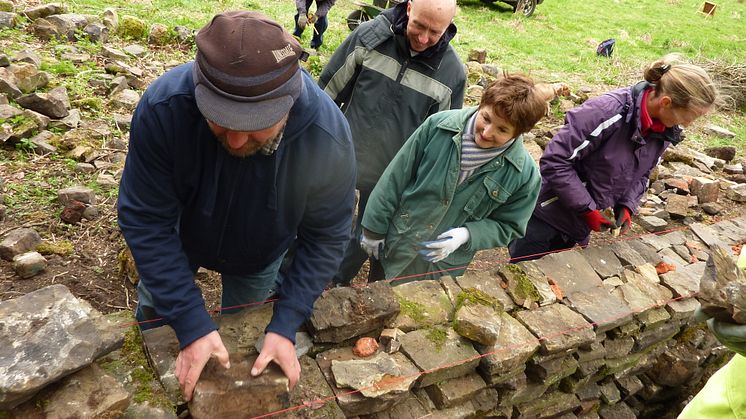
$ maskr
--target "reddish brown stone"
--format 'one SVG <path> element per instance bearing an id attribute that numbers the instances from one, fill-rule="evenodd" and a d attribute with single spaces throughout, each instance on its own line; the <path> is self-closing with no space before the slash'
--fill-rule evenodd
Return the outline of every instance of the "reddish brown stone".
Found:
<path id="1" fill-rule="evenodd" d="M 87 205 L 79 201 L 75 200 L 71 200 L 71 201 L 67 203 L 60 216 L 62 221 L 70 224 L 74 224 L 78 223 L 82 218 Z"/>
<path id="2" fill-rule="evenodd" d="M 358 339 L 352 351 L 356 356 L 363 357 L 367 357 L 372 355 L 377 352 L 379 347 L 378 343 L 374 338 L 370 337 L 365 337 Z"/>

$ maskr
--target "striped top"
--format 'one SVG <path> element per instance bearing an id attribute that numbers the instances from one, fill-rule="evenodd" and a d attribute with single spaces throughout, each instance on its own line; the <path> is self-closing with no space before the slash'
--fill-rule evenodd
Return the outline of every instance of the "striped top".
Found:
<path id="1" fill-rule="evenodd" d="M 514 143 L 515 138 L 510 140 L 502 146 L 498 147 L 485 149 L 478 146 L 475 142 L 475 123 L 478 111 L 468 120 L 462 136 L 461 163 L 458 184 L 460 184 L 477 170 L 477 169 L 501 154 Z"/>

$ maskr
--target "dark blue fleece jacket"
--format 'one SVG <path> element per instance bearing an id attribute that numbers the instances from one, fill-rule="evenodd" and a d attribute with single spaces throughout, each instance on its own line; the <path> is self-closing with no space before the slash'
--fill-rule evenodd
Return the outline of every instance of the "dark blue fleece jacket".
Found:
<path id="1" fill-rule="evenodd" d="M 156 312 L 168 322 L 176 333 L 182 347 L 216 329 L 206 310 L 200 290 L 194 282 L 194 268 L 200 266 L 226 274 L 248 274 L 258 272 L 282 255 L 297 236 L 298 245 L 294 261 L 280 290 L 272 320 L 267 329 L 293 340 L 297 329 L 311 314 L 314 302 L 338 268 L 350 232 L 356 168 L 350 131 L 346 120 L 338 108 L 304 71 L 304 90 L 291 110 L 280 146 L 270 157 L 260 154 L 245 158 L 232 157 L 217 141 L 195 104 L 191 62 L 171 70 L 155 81 L 144 94 L 133 116 L 128 154 L 119 192 L 119 224 L 135 260 L 141 280 L 153 296 Z"/>

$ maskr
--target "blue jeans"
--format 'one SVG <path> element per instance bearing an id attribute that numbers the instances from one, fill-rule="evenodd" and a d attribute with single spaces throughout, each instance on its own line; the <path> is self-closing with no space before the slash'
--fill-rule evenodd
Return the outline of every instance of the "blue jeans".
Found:
<path id="1" fill-rule="evenodd" d="M 233 275 L 221 274 L 221 280 L 223 288 L 221 303 L 221 313 L 229 314 L 238 312 L 243 309 L 245 305 L 265 301 L 270 297 L 271 293 L 279 287 L 282 282 L 283 277 L 277 273 L 285 255 L 284 253 L 261 271 L 252 274 L 240 275 Z M 141 280 L 137 284 L 138 304 L 135 314 L 138 322 L 159 318 L 154 308 L 155 304 L 152 295 L 146 288 Z M 139 324 L 142 331 L 166 324 L 165 320 L 160 320 Z M 194 267 L 192 271 L 196 274 L 198 267 Z"/>

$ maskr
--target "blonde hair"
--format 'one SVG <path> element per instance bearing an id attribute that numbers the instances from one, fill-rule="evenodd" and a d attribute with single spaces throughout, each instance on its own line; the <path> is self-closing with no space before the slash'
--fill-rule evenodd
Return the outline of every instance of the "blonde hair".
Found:
<path id="1" fill-rule="evenodd" d="M 644 79 L 655 86 L 655 96 L 665 95 L 669 96 L 674 107 L 692 109 L 705 109 L 720 103 L 720 96 L 717 88 L 706 71 L 699 66 L 689 63 L 677 54 L 669 54 L 650 64 L 644 71 Z"/>

